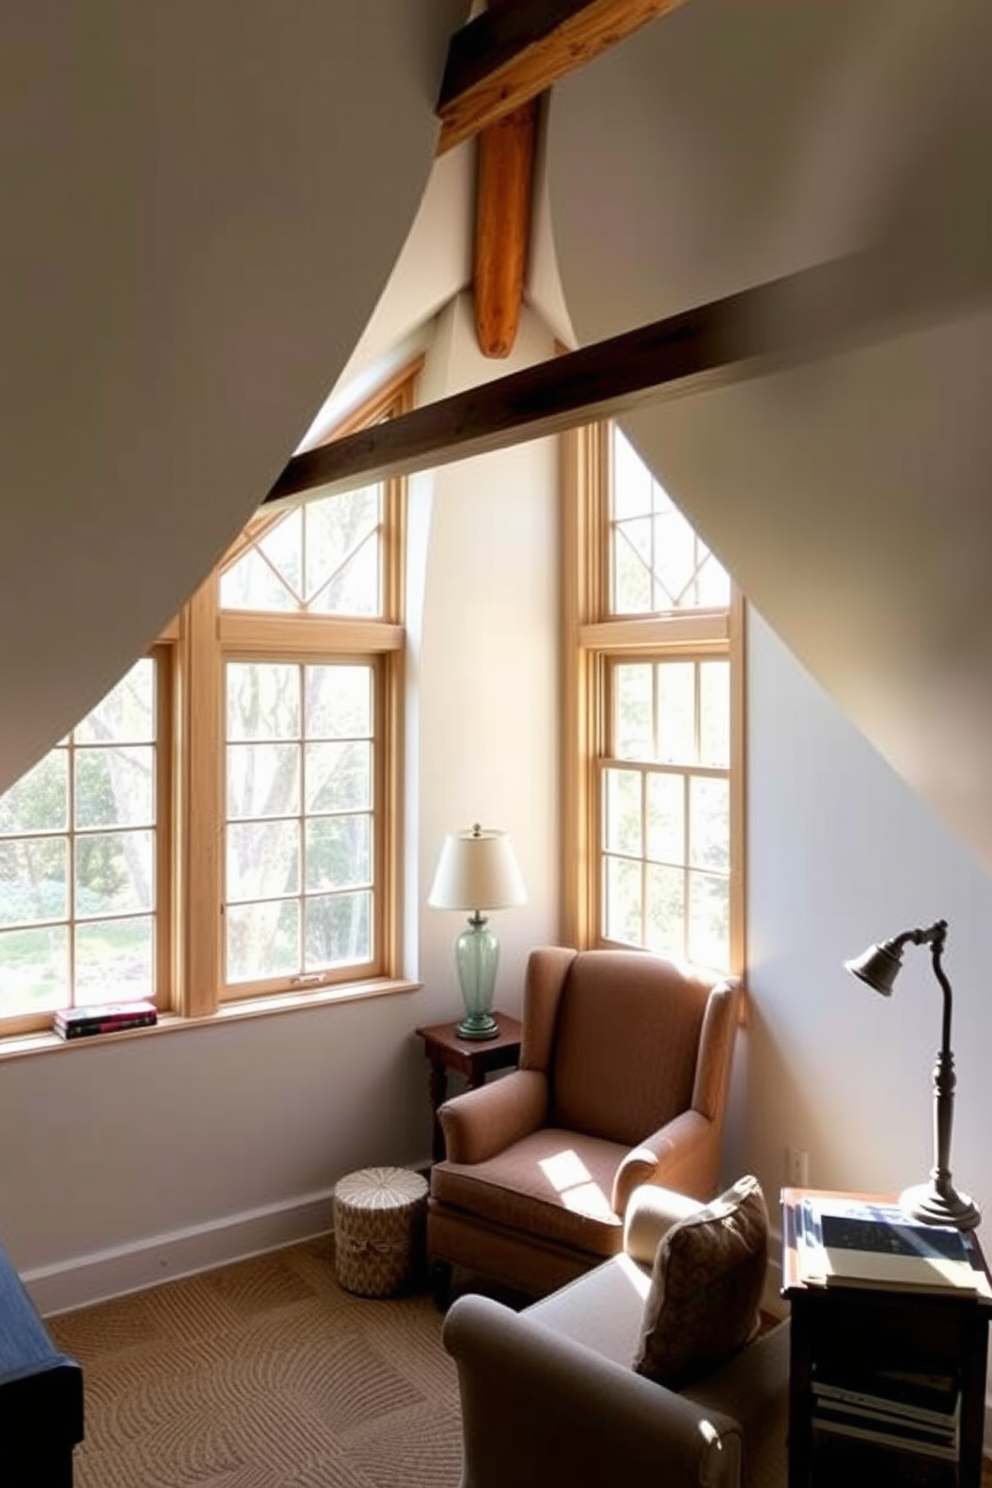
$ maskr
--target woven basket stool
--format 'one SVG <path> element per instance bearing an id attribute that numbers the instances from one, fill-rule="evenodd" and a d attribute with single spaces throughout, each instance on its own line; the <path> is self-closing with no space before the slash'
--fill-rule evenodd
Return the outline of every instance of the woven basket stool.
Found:
<path id="1" fill-rule="evenodd" d="M 383 1297 L 410 1289 L 423 1279 L 425 1260 L 425 1231 L 428 1185 L 421 1175 L 399 1167 L 372 1167 L 345 1176 L 335 1185 L 334 1220 L 336 1271 L 339 1284 L 352 1293 L 369 1297 Z"/>

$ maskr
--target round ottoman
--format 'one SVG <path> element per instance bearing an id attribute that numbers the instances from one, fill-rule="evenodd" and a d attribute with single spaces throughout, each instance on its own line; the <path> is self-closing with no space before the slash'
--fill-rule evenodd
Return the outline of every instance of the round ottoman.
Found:
<path id="1" fill-rule="evenodd" d="M 336 1185 L 334 1199 L 334 1226 L 336 1273 L 339 1284 L 350 1292 L 369 1297 L 386 1297 L 416 1285 L 423 1277 L 425 1255 L 425 1231 L 428 1185 L 422 1175 L 399 1167 L 372 1167 L 345 1176 Z"/>

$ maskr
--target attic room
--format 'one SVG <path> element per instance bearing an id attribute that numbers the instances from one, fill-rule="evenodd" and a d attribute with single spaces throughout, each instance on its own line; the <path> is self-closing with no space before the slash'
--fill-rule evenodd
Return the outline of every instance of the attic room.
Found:
<path id="1" fill-rule="evenodd" d="M 3 541 L 0 551 L 0 789 L 11 785 L 96 704 L 192 594 L 306 440 L 413 354 L 425 357 L 416 397 L 423 404 L 845 252 L 865 239 L 893 243 L 931 230 L 949 244 L 987 242 L 989 109 L 982 70 L 991 19 L 976 0 L 937 13 L 923 0 L 846 0 L 829 8 L 689 0 L 556 82 L 542 121 L 528 277 L 514 350 L 498 362 L 480 355 L 470 307 L 474 141 L 437 156 L 436 98 L 450 38 L 470 15 L 465 0 L 383 0 L 286 15 L 265 3 L 144 11 L 99 0 L 82 25 L 25 2 L 1 23 L 12 82 L 1 95 L 5 151 Z M 986 1214 L 992 1202 L 984 1057 L 992 1032 L 984 932 L 990 913 L 988 510 L 989 423 L 981 400 L 992 335 L 987 305 L 975 305 L 799 370 L 783 370 L 622 415 L 623 431 L 746 594 L 746 1023 L 737 1039 L 724 1174 L 754 1173 L 774 1201 L 790 1149 L 806 1153 L 813 1185 L 890 1192 L 924 1177 L 931 1161 L 931 1074 L 939 1033 L 939 1001 L 922 957 L 886 1002 L 844 974 L 843 960 L 907 926 L 949 920 L 946 967 L 955 989 L 954 1174 Z M 563 937 L 559 445 L 545 437 L 411 477 L 402 841 L 404 992 L 306 1003 L 268 1015 L 192 1020 L 112 1043 L 3 1045 L 0 1102 L 4 1188 L 0 1240 L 42 1312 L 55 1312 L 326 1230 L 335 1181 L 369 1162 L 426 1163 L 431 1117 L 417 1027 L 456 1016 L 452 917 L 426 905 L 443 836 L 478 819 L 510 832 L 528 889 L 527 903 L 500 916 L 499 1007 L 517 1013 L 528 951 Z"/>

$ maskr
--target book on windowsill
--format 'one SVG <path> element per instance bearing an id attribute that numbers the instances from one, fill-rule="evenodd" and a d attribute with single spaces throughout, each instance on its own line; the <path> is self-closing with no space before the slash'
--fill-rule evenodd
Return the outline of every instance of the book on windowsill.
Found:
<path id="1" fill-rule="evenodd" d="M 976 1292 L 992 1297 L 992 1290 L 984 1270 L 973 1263 L 974 1254 L 967 1233 L 950 1226 L 929 1225 L 913 1219 L 896 1205 L 810 1193 L 795 1208 L 795 1215 L 800 1276 L 807 1285 L 875 1286 L 895 1289 Z"/>
<path id="2" fill-rule="evenodd" d="M 53 1016 L 53 1030 L 64 1039 L 72 1039 L 136 1028 L 152 1026 L 157 1023 L 157 1010 L 154 1004 L 146 999 L 85 1005 L 59 1010 Z"/>

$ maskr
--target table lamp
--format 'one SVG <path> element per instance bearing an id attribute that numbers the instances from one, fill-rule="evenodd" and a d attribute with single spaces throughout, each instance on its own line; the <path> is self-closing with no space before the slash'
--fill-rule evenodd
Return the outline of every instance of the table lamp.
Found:
<path id="1" fill-rule="evenodd" d="M 491 1012 L 500 945 L 483 912 L 525 904 L 527 895 L 510 840 L 504 831 L 486 830 L 476 823 L 471 829 L 446 836 L 428 901 L 435 908 L 470 910 L 468 926 L 456 940 L 456 963 L 466 1016 L 456 1029 L 461 1039 L 480 1040 L 496 1037 L 500 1029 Z"/>
<path id="2" fill-rule="evenodd" d="M 949 1225 L 965 1231 L 974 1228 L 980 1223 L 980 1212 L 969 1197 L 955 1191 L 950 1168 L 950 1154 L 955 1078 L 951 1041 L 952 990 L 941 963 L 946 939 L 947 921 L 939 920 L 928 928 L 908 930 L 882 943 L 872 946 L 860 956 L 844 963 L 846 968 L 885 997 L 891 995 L 894 982 L 902 964 L 902 951 L 907 944 L 931 945 L 933 973 L 943 992 L 942 1038 L 934 1071 L 934 1163 L 928 1183 L 913 1186 L 900 1195 L 900 1206 L 915 1219 L 924 1223 Z"/>

